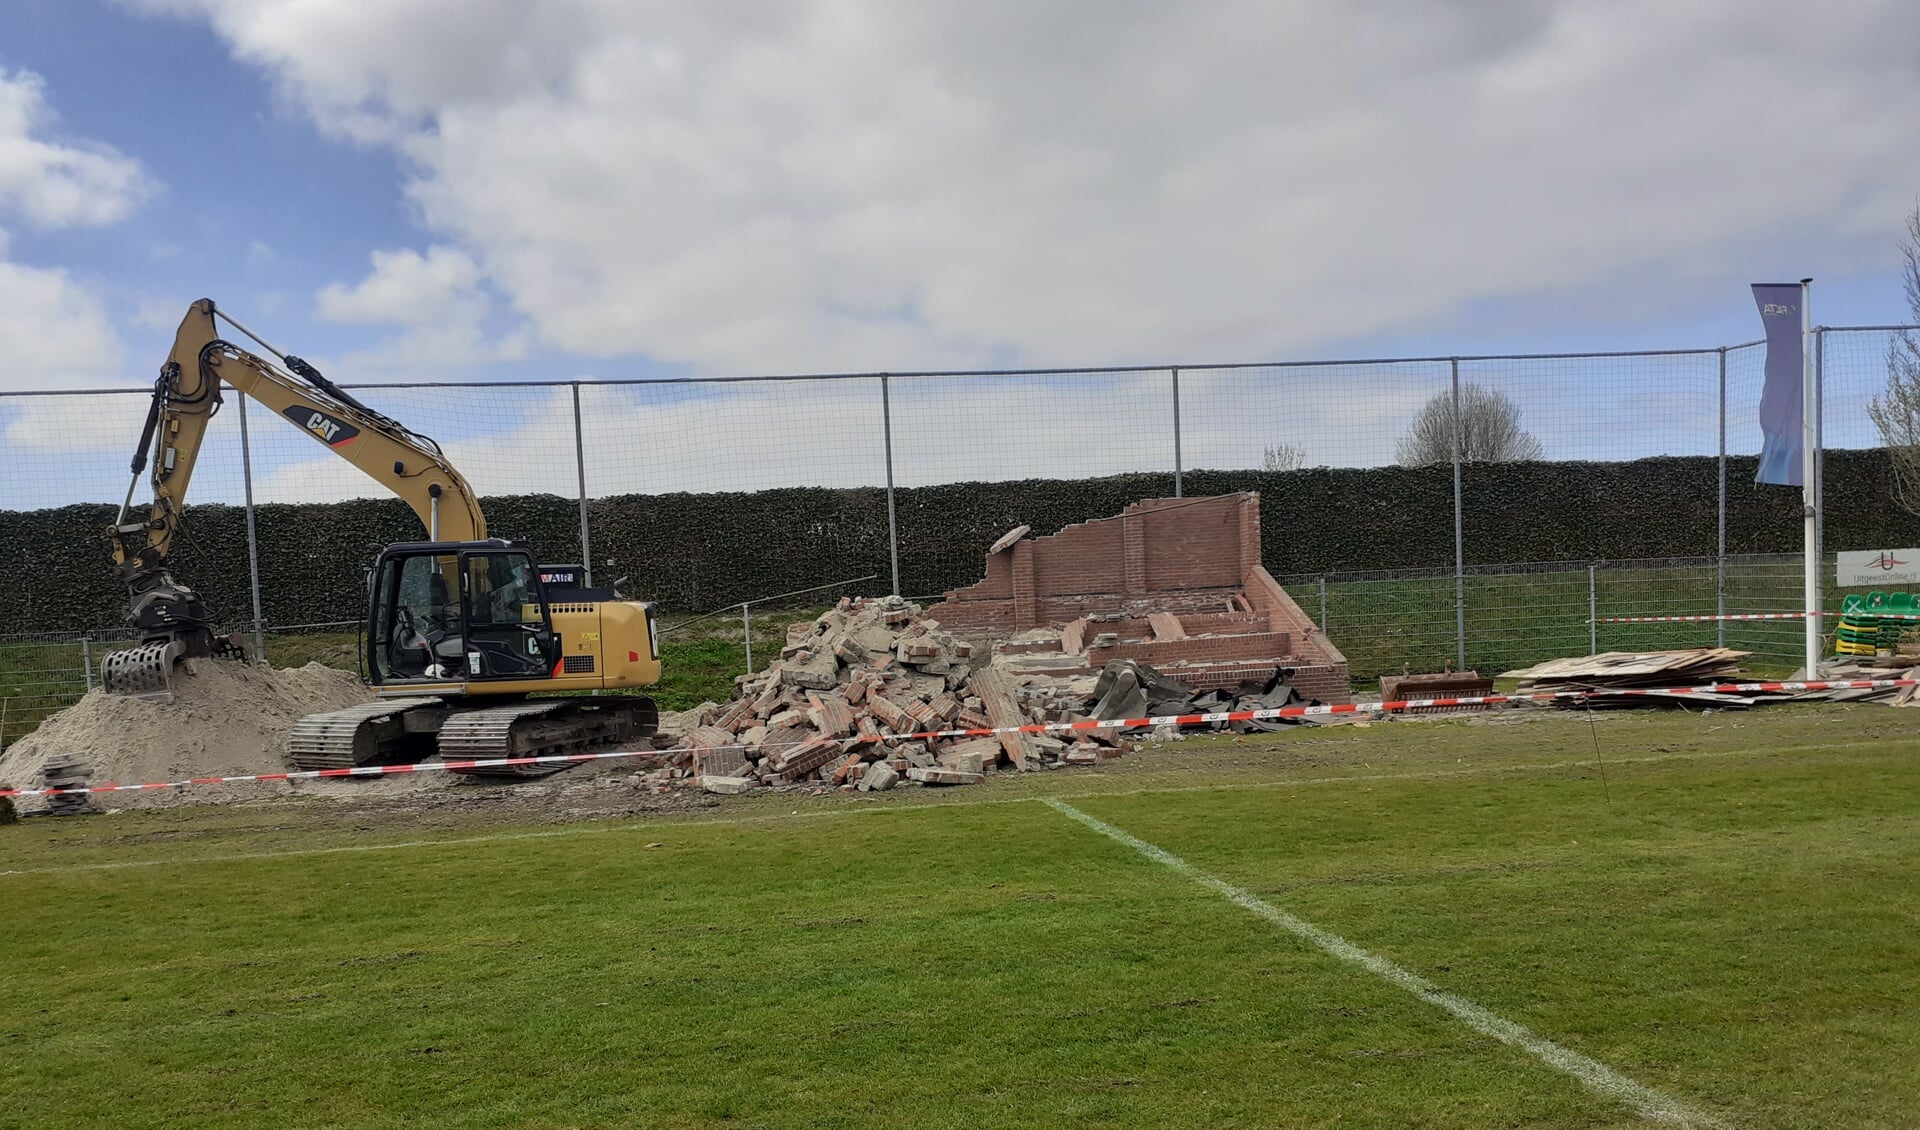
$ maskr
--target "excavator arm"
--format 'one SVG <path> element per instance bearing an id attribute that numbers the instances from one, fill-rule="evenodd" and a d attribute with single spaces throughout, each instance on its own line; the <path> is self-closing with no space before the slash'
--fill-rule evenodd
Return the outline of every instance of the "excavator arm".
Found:
<path id="1" fill-rule="evenodd" d="M 281 354 L 204 298 L 194 303 L 179 328 L 174 347 L 155 384 L 152 402 L 131 466 L 132 480 L 110 535 L 116 567 L 131 592 L 130 620 L 142 630 L 142 645 L 110 656 L 103 668 L 109 690 L 170 699 L 170 670 L 176 659 L 233 652 L 235 644 L 213 635 L 213 618 L 202 599 L 172 576 L 167 561 L 180 528 L 187 492 L 209 424 L 222 405 L 222 386 L 230 387 L 264 405 L 409 503 L 433 541 L 471 541 L 486 537 L 486 523 L 475 493 L 434 442 L 368 407 L 298 357 Z M 278 358 L 280 366 L 222 339 L 215 318 L 224 319 Z M 153 500 L 144 520 L 129 520 L 134 492 L 150 462 Z"/>

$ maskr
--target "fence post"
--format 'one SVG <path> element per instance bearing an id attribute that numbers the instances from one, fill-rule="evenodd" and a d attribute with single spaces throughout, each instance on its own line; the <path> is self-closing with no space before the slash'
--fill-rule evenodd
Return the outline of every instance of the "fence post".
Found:
<path id="1" fill-rule="evenodd" d="M 1174 448 L 1174 498 L 1183 498 L 1183 463 L 1181 418 L 1180 369 L 1176 367 L 1171 369 L 1172 405 L 1173 410 L 1172 417 Z"/>
<path id="2" fill-rule="evenodd" d="M 1323 635 L 1327 632 L 1327 609 L 1328 605 L 1327 596 L 1327 581 L 1324 573 L 1319 580 L 1320 613 L 1319 620 L 1320 628 Z"/>
<path id="3" fill-rule="evenodd" d="M 1814 393 L 1815 436 L 1818 441 L 1814 447 L 1813 503 L 1815 508 L 1815 537 L 1816 565 L 1819 577 L 1817 589 L 1821 597 L 1820 606 L 1824 608 L 1828 574 L 1824 567 L 1824 342 L 1825 328 L 1817 326 L 1813 328 L 1814 344 Z"/>
<path id="4" fill-rule="evenodd" d="M 1590 563 L 1589 568 L 1589 614 L 1590 636 L 1590 655 L 1597 655 L 1597 567 Z"/>
<path id="5" fill-rule="evenodd" d="M 1717 506 L 1718 535 L 1717 546 L 1717 614 L 1722 617 L 1726 615 L 1727 515 L 1727 386 L 1726 382 L 1727 348 L 1723 345 L 1719 348 L 1718 375 L 1718 473 Z M 1717 646 L 1724 648 L 1726 643 L 1726 620 L 1717 620 Z"/>
<path id="6" fill-rule="evenodd" d="M 588 510 L 588 500 L 584 464 L 584 443 L 579 381 L 570 381 L 576 454 L 577 489 L 581 560 L 586 586 L 592 587 L 592 564 Z"/>
<path id="7" fill-rule="evenodd" d="M 83 636 L 81 640 L 83 656 L 83 668 L 86 690 L 90 692 L 93 688 L 93 677 L 90 654 L 90 638 Z"/>
<path id="8" fill-rule="evenodd" d="M 1459 670 L 1467 669 L 1465 630 L 1463 512 L 1461 466 L 1463 454 L 1462 420 L 1459 372 L 1459 360 L 1455 358 L 1450 361 L 1451 380 L 1453 449 L 1452 454 L 1454 542 L 1455 556 L 1457 661 Z"/>
<path id="9" fill-rule="evenodd" d="M 745 642 L 745 657 L 746 673 L 751 675 L 754 671 L 752 654 L 751 635 L 750 604 L 746 602 L 742 602 L 741 606 L 743 622 L 743 638 Z"/>
<path id="10" fill-rule="evenodd" d="M 266 663 L 267 657 L 264 646 L 263 623 L 255 511 L 251 473 L 250 443 L 247 409 L 248 397 L 240 394 L 237 399 L 243 462 L 243 480 L 254 641 L 256 646 L 255 662 Z"/>
<path id="11" fill-rule="evenodd" d="M 882 397 L 884 450 L 885 455 L 887 516 L 888 520 L 888 535 L 891 569 L 891 595 L 899 596 L 901 591 L 898 557 L 898 546 L 893 453 L 891 434 L 890 379 L 887 374 L 880 374 Z"/>

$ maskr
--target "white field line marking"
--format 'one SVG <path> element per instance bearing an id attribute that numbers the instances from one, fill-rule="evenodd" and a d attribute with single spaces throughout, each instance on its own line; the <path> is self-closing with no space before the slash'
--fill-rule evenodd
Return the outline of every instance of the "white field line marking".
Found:
<path id="1" fill-rule="evenodd" d="M 1029 803 L 1049 798 L 1031 796 L 889 804 L 774 814 L 729 816 L 690 819 L 640 820 L 630 823 L 458 837 L 182 857 L 131 860 L 0 870 L 0 878 L 207 864 L 494 843 L 599 834 L 649 832 L 661 829 L 755 824 L 929 810 Z M 1328 775 L 1320 777 L 1197 785 L 1149 785 L 1128 789 L 1095 790 L 1055 795 L 1062 800 L 1302 787 L 1350 783 L 1432 780 L 1583 768 L 1592 763 L 1571 755 L 1567 761 L 1494 765 L 1423 772 Z M 1663 754 L 1614 759 L 1610 764 L 1644 764 L 1727 758 L 1776 756 L 1805 751 L 1832 752 L 1858 747 L 1881 748 L 1881 741 L 1863 741 L 1757 750 L 1720 750 Z M 1094 772 L 1081 778 L 1113 779 Z"/>
<path id="2" fill-rule="evenodd" d="M 1252 892 L 1221 880 L 1167 851 L 1054 798 L 1045 798 L 1045 803 L 1065 815 L 1208 888 L 1233 903 L 1277 925 L 1335 957 L 1363 968 L 1426 1002 L 1438 1006 L 1476 1030 L 1522 1050 L 1572 1076 L 1598 1094 L 1629 1104 L 1644 1118 L 1683 1126 L 1718 1127 L 1725 1124 L 1692 1110 L 1672 1098 L 1635 1081 L 1597 1061 L 1547 1039 L 1464 998 L 1440 988 L 1416 974 L 1333 933 L 1270 904 Z"/>

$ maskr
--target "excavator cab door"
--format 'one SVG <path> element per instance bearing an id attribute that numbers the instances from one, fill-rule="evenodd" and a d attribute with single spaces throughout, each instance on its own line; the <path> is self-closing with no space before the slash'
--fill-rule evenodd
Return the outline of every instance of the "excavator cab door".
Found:
<path id="1" fill-rule="evenodd" d="M 464 674 L 467 679 L 532 679 L 549 677 L 558 658 L 559 644 L 551 626 L 533 560 L 527 552 L 511 549 L 463 552 L 462 558 L 466 616 Z"/>
<path id="2" fill-rule="evenodd" d="M 375 686 L 393 683 L 540 679 L 548 677 L 559 658 L 559 642 L 553 631 L 530 554 L 501 543 L 390 546 L 375 564 L 367 646 L 368 668 Z"/>

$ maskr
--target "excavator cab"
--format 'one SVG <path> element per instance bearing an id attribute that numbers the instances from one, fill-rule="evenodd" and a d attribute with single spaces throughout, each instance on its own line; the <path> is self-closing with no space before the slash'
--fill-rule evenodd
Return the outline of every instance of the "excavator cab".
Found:
<path id="1" fill-rule="evenodd" d="M 532 556 L 526 549 L 495 539 L 475 542 L 395 544 L 382 551 L 373 567 L 366 660 L 372 684 L 519 681 L 548 678 L 560 661 L 560 648 Z"/>

